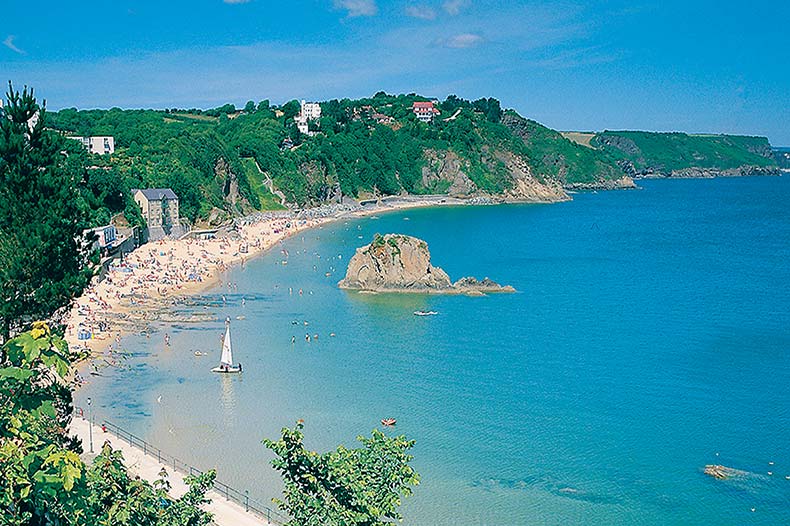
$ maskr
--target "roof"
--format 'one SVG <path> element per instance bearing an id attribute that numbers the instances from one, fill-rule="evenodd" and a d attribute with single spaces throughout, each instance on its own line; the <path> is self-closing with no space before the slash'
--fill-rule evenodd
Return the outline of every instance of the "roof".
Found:
<path id="1" fill-rule="evenodd" d="M 415 101 L 413 104 L 413 108 L 429 109 L 433 109 L 434 105 L 433 102 L 429 101 Z"/>
<path id="2" fill-rule="evenodd" d="M 151 189 L 137 189 L 133 190 L 133 193 L 140 192 L 149 200 L 174 199 L 178 199 L 177 195 L 169 188 L 155 188 Z"/>

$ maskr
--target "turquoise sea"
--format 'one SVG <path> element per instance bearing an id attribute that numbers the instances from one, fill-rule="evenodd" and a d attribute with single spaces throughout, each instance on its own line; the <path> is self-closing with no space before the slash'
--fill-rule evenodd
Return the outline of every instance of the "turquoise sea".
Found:
<path id="1" fill-rule="evenodd" d="M 183 308 L 216 314 L 217 322 L 164 327 L 150 339 L 127 337 L 122 345 L 133 353 L 123 369 L 106 369 L 76 396 L 78 405 L 91 395 L 99 414 L 199 467 L 218 467 L 220 479 L 268 502 L 280 486 L 261 438 L 278 436 L 280 428 L 304 418 L 308 447 L 324 450 L 369 433 L 384 416 L 398 418 L 395 431 L 418 441 L 413 451 L 422 483 L 402 507 L 407 525 L 585 525 L 790 524 L 790 410 L 790 176 L 775 178 L 641 181 L 641 190 L 576 194 L 568 203 L 420 209 L 335 223 L 286 240 L 287 258 L 278 248 L 229 272 L 220 285 Z M 356 247 L 368 243 L 375 232 L 412 234 L 428 241 L 434 262 L 456 279 L 467 274 L 515 286 L 519 293 L 484 297 L 355 294 L 335 287 Z M 231 316 L 235 358 L 244 363 L 243 377 L 230 378 L 208 373 L 218 359 L 224 317 Z M 712 462 L 745 471 L 735 479 L 720 482 L 701 473 Z M 413 316 L 417 309 L 438 311 L 434 317 Z M 164 331 L 173 337 L 169 350 L 162 345 Z M 212 354 L 196 358 L 195 348 Z M 306 343 L 305 334 L 320 336 Z"/>

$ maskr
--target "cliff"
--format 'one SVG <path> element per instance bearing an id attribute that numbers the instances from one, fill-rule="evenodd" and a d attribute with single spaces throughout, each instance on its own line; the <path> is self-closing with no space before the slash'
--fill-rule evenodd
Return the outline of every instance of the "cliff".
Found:
<path id="1" fill-rule="evenodd" d="M 345 278 L 338 283 L 339 288 L 380 292 L 409 292 L 458 294 L 462 293 L 474 295 L 491 292 L 514 292 L 513 288 L 509 286 L 503 287 L 487 278 L 480 281 L 474 278 L 463 278 L 453 283 L 445 271 L 432 265 L 427 242 L 414 237 L 396 234 L 387 234 L 383 236 L 376 234 L 372 243 L 359 248 L 350 260 Z"/>

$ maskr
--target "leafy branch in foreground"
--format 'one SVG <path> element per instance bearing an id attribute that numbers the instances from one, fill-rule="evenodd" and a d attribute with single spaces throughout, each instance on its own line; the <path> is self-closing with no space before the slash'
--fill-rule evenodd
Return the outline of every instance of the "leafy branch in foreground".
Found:
<path id="1" fill-rule="evenodd" d="M 398 511 L 402 497 L 411 495 L 413 486 L 419 485 L 419 476 L 409 464 L 413 458 L 409 453 L 415 442 L 403 436 L 390 437 L 375 429 L 370 437 L 356 437 L 363 446 L 352 450 L 341 445 L 335 450 L 321 454 L 304 448 L 303 422 L 299 421 L 293 429 L 284 428 L 280 439 L 276 441 L 266 439 L 262 442 L 276 454 L 272 464 L 282 475 L 285 483 L 284 500 L 274 499 L 279 507 L 291 517 L 288 526 L 377 526 L 402 519 Z"/>
<path id="2" fill-rule="evenodd" d="M 67 433 L 72 411 L 72 396 L 66 381 L 73 357 L 64 341 L 43 322 L 34 322 L 32 330 L 23 333 L 3 344 L 0 354 L 0 526 L 91 526 L 95 525 L 132 526 L 203 526 L 211 522 L 211 515 L 199 507 L 206 502 L 205 493 L 213 485 L 214 471 L 184 479 L 190 489 L 181 498 L 173 499 L 168 494 L 170 487 L 164 472 L 153 484 L 129 474 L 123 464 L 122 454 L 106 443 L 89 468 L 80 458 L 81 444 Z"/>

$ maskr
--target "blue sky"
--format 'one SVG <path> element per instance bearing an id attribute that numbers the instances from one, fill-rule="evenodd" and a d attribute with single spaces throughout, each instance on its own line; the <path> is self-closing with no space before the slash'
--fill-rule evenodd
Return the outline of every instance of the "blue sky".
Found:
<path id="1" fill-rule="evenodd" d="M 57 1 L 3 0 L 0 23 L 0 79 L 33 86 L 51 110 L 66 107 L 207 107 L 267 98 L 276 103 L 302 98 L 316 100 L 368 96 L 382 89 L 393 94 L 414 92 L 442 98 L 451 93 L 470 99 L 492 95 L 524 115 L 560 130 L 642 129 L 767 135 L 775 145 L 790 145 L 790 2 L 660 1 L 529 2 L 470 0 L 297 0 L 270 3 L 263 0 Z"/>

